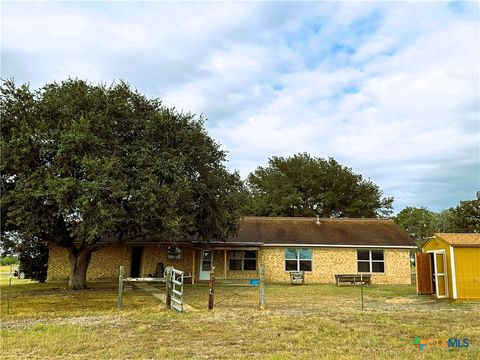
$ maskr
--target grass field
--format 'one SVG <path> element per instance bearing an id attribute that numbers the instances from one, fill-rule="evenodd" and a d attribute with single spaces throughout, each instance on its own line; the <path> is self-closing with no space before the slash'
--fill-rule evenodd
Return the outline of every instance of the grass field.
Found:
<path id="1" fill-rule="evenodd" d="M 215 291 L 216 307 L 213 311 L 207 311 L 208 288 L 204 286 L 185 286 L 185 301 L 197 310 L 180 314 L 169 310 L 149 293 L 134 287 L 125 291 L 123 312 L 116 311 L 116 285 L 106 283 L 93 283 L 86 291 L 71 291 L 66 289 L 66 284 L 39 284 L 15 279 L 12 289 L 11 314 L 7 314 L 7 282 L 5 277 L 1 281 L 2 359 L 84 358 L 89 359 L 183 359 L 188 358 L 211 359 L 372 359 L 451 358 L 480 359 L 480 303 L 466 302 L 435 301 L 431 298 L 417 296 L 413 286 L 373 286 L 365 289 L 365 310 L 361 312 L 360 287 L 324 285 L 291 286 L 287 285 L 267 285 L 267 309 L 258 310 L 258 289 L 218 286 Z M 468 338 L 471 344 L 468 348 L 452 350 L 440 349 L 419 350 L 413 344 L 414 338 Z"/>
<path id="2" fill-rule="evenodd" d="M 18 263 L 13 265 L 4 265 L 0 266 L 0 274 L 9 274 L 12 270 L 12 273 L 14 269 L 19 267 Z"/>

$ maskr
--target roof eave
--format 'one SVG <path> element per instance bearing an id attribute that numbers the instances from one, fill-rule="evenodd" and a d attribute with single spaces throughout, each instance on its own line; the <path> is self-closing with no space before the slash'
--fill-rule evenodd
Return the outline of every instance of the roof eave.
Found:
<path id="1" fill-rule="evenodd" d="M 480 248 L 480 244 L 451 244 L 449 245 L 455 248 Z"/>
<path id="2" fill-rule="evenodd" d="M 418 246 L 404 245 L 389 245 L 367 244 L 369 245 L 361 244 L 304 244 L 264 244 L 263 247 L 314 247 L 347 248 L 379 248 L 402 249 L 416 249 Z"/>

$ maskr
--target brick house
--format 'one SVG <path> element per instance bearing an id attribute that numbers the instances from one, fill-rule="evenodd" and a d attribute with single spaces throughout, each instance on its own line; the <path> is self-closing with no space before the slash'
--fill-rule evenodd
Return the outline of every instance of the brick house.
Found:
<path id="1" fill-rule="evenodd" d="M 118 277 L 118 269 L 120 265 L 125 266 L 127 276 L 136 277 L 152 276 L 159 267 L 173 266 L 193 275 L 193 283 L 209 280 L 211 266 L 215 266 L 215 274 L 227 278 L 257 278 L 259 264 L 265 265 L 266 271 L 266 280 L 270 282 L 290 282 L 290 271 L 305 271 L 305 282 L 310 283 L 334 283 L 336 274 L 369 273 L 374 284 L 411 284 L 410 261 L 410 250 L 417 248 L 410 237 L 391 220 L 369 219 L 332 219 L 257 217 L 246 217 L 241 221 L 239 235 L 222 242 L 199 243 L 185 242 L 167 243 L 154 239 L 143 240 L 105 248 L 93 253 L 87 275 L 87 280 L 112 280 Z M 49 253 L 48 272 L 47 281 L 66 280 L 69 274 L 68 258 L 66 249 L 51 246 Z"/>

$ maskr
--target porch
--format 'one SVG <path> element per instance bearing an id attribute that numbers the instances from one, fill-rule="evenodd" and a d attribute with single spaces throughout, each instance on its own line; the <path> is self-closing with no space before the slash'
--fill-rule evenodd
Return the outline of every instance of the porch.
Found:
<path id="1" fill-rule="evenodd" d="M 210 277 L 210 273 L 213 268 L 217 279 L 221 280 L 233 279 L 258 279 L 258 262 L 259 248 L 250 246 L 227 247 L 223 246 L 214 246 L 179 245 L 175 246 L 140 246 L 131 247 L 131 254 L 130 269 L 126 272 L 132 277 L 147 277 L 158 276 L 168 266 L 172 266 L 191 276 L 191 280 L 192 284 L 209 282 Z"/>

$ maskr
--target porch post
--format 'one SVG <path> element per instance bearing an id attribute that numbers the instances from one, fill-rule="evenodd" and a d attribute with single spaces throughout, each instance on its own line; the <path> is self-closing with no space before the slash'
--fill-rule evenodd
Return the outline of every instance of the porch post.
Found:
<path id="1" fill-rule="evenodd" d="M 195 254 L 196 250 L 194 247 L 192 250 L 193 254 L 192 259 L 192 285 L 196 284 L 195 283 Z"/>
<path id="2" fill-rule="evenodd" d="M 226 280 L 227 276 L 227 251 L 228 250 L 224 249 L 224 277 Z"/>

